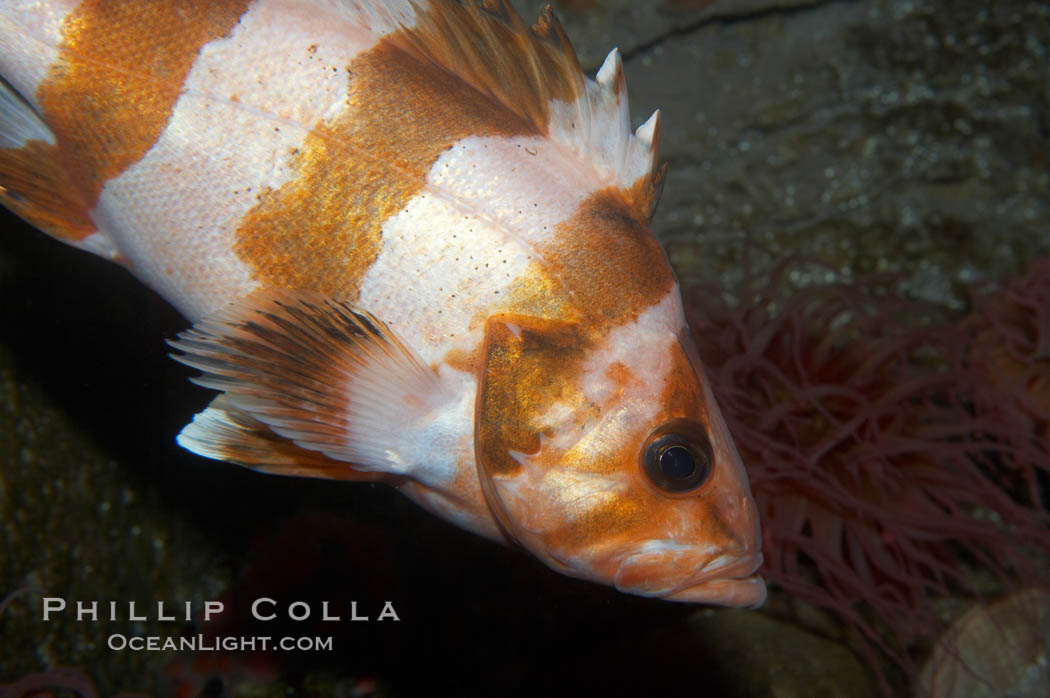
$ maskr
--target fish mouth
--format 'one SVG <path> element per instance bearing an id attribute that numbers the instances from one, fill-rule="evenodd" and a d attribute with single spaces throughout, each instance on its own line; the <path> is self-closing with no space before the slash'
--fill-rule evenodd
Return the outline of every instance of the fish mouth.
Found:
<path id="1" fill-rule="evenodd" d="M 763 562 L 762 553 L 750 556 L 726 559 L 705 567 L 679 587 L 664 596 L 666 600 L 694 603 L 702 603 L 734 607 L 757 608 L 763 604 L 767 595 L 766 583 L 757 573 Z"/>
<path id="2" fill-rule="evenodd" d="M 630 593 L 673 601 L 739 607 L 757 608 L 765 601 L 767 593 L 765 583 L 756 573 L 763 563 L 761 551 L 735 555 L 723 554 L 712 559 L 700 551 L 692 550 L 689 546 L 664 541 L 647 543 L 647 548 L 622 560 L 613 581 L 618 590 Z M 674 574 L 675 569 L 688 571 L 684 574 Z"/>

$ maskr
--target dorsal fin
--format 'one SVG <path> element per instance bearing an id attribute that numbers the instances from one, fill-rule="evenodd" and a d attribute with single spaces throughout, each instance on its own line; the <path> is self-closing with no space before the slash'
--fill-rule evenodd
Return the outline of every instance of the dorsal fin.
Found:
<path id="1" fill-rule="evenodd" d="M 525 26 L 515 9 L 505 0 L 432 0 L 428 11 L 417 11 L 414 26 L 390 37 L 400 45 L 439 64 L 480 91 L 498 100 L 526 118 L 540 130 L 547 130 L 551 101 L 572 102 L 585 91 L 585 78 L 576 56 L 560 24 L 548 6 L 531 29 Z"/>
<path id="2" fill-rule="evenodd" d="M 632 133 L 621 57 L 614 48 L 593 80 L 586 78 L 565 32 L 549 6 L 545 7 L 534 26 L 527 27 L 508 0 L 432 0 L 416 7 L 414 23 L 389 37 L 401 47 L 438 64 L 530 121 L 540 131 L 593 167 L 601 185 L 621 188 L 641 218 L 651 217 L 660 189 L 664 170 L 656 165 L 659 136 L 659 111 Z"/>

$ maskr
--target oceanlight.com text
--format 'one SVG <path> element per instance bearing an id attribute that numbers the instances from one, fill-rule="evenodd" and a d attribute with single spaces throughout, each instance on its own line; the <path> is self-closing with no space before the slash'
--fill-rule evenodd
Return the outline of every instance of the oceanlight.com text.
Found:
<path id="1" fill-rule="evenodd" d="M 150 636 L 129 636 L 117 633 L 110 635 L 107 640 L 107 646 L 113 651 L 226 651 L 230 652 L 280 650 L 285 651 L 333 651 L 333 638 L 329 636 L 284 636 L 275 638 L 270 636 L 237 636 L 207 637 L 203 635 L 176 637 Z"/>

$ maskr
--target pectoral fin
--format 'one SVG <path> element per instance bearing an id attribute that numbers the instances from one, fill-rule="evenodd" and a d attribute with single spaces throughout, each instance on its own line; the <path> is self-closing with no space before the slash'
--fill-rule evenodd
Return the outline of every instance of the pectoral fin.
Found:
<path id="1" fill-rule="evenodd" d="M 307 291 L 273 290 L 258 292 L 197 323 L 170 344 L 181 353 L 172 357 L 203 372 L 194 382 L 225 393 L 179 435 L 179 443 L 199 455 L 246 464 L 264 471 L 333 477 L 331 464 L 338 461 L 355 471 L 416 476 L 420 461 L 405 450 L 417 448 L 405 434 L 427 421 L 454 397 L 432 370 L 380 320 L 347 304 Z M 295 447 L 275 443 L 276 438 L 284 438 Z M 303 452 L 316 453 L 316 458 L 306 458 Z"/>
<path id="2" fill-rule="evenodd" d="M 361 472 L 348 466 L 346 462 L 334 460 L 317 451 L 308 450 L 281 436 L 246 412 L 233 406 L 224 394 L 218 396 L 181 431 L 177 438 L 178 445 L 196 454 L 241 465 L 269 474 L 335 479 L 372 481 L 382 477 L 381 473 Z"/>

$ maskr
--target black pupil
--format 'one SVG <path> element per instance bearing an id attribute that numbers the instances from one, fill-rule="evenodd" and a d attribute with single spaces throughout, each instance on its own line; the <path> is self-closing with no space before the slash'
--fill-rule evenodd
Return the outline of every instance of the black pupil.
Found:
<path id="1" fill-rule="evenodd" d="M 670 421 L 660 426 L 651 433 L 640 455 L 640 464 L 652 484 L 670 494 L 682 494 L 696 490 L 709 481 L 714 461 L 712 447 L 704 426 L 689 420 L 680 419 Z"/>
<path id="2" fill-rule="evenodd" d="M 662 473 L 669 479 L 676 480 L 688 478 L 694 474 L 696 465 L 692 454 L 686 447 L 676 445 L 668 448 L 661 453 L 659 461 Z"/>

